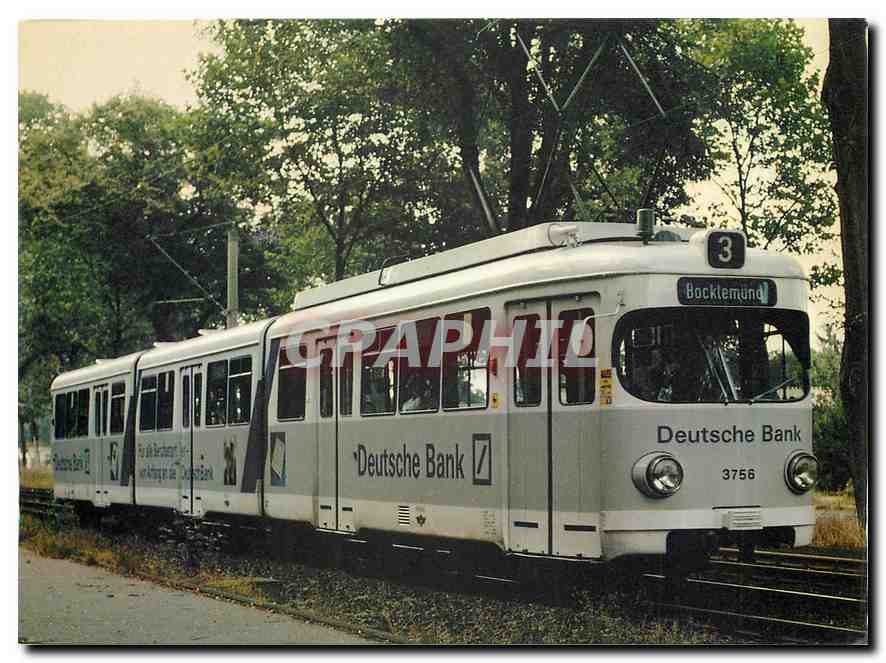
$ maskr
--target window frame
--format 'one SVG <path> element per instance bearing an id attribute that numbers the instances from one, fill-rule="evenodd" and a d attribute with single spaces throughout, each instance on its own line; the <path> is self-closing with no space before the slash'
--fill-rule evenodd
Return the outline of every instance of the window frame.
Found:
<path id="1" fill-rule="evenodd" d="M 320 419 L 329 419 L 334 417 L 336 408 L 335 397 L 335 368 L 333 365 L 334 348 L 328 347 L 320 349 L 320 363 L 317 370 L 318 380 L 317 379 L 318 395 L 318 415 Z M 324 409 L 324 405 L 328 405 L 328 411 Z M 329 392 L 324 395 L 324 388 Z"/>
<path id="2" fill-rule="evenodd" d="M 67 398 L 66 393 L 56 393 L 54 400 L 54 411 L 53 428 L 54 440 L 62 440 L 66 439 L 67 407 Z"/>
<path id="3" fill-rule="evenodd" d="M 518 383 L 517 372 L 523 350 L 523 345 L 526 341 L 526 335 L 529 329 L 529 322 L 533 317 L 538 325 L 542 322 L 542 315 L 537 313 L 530 313 L 523 315 L 515 316 L 511 322 L 511 331 L 513 336 L 514 323 L 518 320 L 527 320 L 527 325 L 521 340 L 521 346 L 517 354 L 517 360 L 515 364 L 512 368 L 513 384 L 513 402 L 515 407 L 524 408 L 531 408 L 543 406 L 544 399 L 545 379 L 544 378 L 543 367 L 534 367 L 524 366 L 538 371 L 538 402 L 520 402 L 517 391 Z M 526 356 L 526 362 L 537 357 L 540 346 L 538 341 L 535 345 L 535 356 Z M 543 336 L 542 331 L 537 326 L 539 341 Z"/>
<path id="4" fill-rule="evenodd" d="M 630 325 L 639 317 L 656 313 L 667 315 L 674 314 L 684 311 L 690 314 L 715 312 L 719 310 L 731 311 L 736 315 L 745 312 L 754 312 L 770 317 L 762 323 L 773 325 L 771 320 L 773 316 L 798 314 L 799 323 L 803 324 L 802 339 L 805 343 L 805 347 L 795 348 L 792 344 L 788 343 L 792 353 L 804 368 L 802 385 L 803 393 L 800 397 L 782 400 L 760 400 L 754 401 L 745 398 L 727 401 L 730 405 L 756 403 L 781 406 L 799 403 L 814 396 L 811 379 L 812 363 L 811 344 L 809 339 L 810 321 L 808 311 L 781 307 L 747 307 L 741 306 L 719 307 L 687 306 L 652 306 L 628 311 L 617 320 L 613 328 L 610 345 L 613 373 L 617 378 L 620 388 L 627 394 L 641 402 L 659 405 L 702 405 L 723 404 L 723 399 L 699 400 L 650 400 L 637 393 L 627 384 L 623 374 L 619 345 L 622 340 L 627 338 L 625 328 L 638 328 Z M 782 328 L 778 332 L 784 340 L 785 332 Z M 807 354 L 805 361 L 798 353 Z"/>
<path id="5" fill-rule="evenodd" d="M 227 359 L 228 364 L 227 375 L 227 401 L 226 426 L 239 426 L 250 425 L 252 413 L 252 400 L 254 395 L 253 382 L 253 359 L 252 354 L 246 354 L 233 357 Z M 241 379 L 248 375 L 247 387 L 248 385 L 248 393 L 245 400 L 246 404 L 246 420 L 232 421 L 232 414 L 231 409 L 234 403 L 231 390 L 235 379 Z M 241 361 L 248 360 L 249 371 L 245 372 L 232 373 L 232 363 Z"/>
<path id="6" fill-rule="evenodd" d="M 419 353 L 420 361 L 429 363 L 436 342 L 443 329 L 442 319 L 438 316 L 421 319 L 406 321 L 397 327 L 398 332 L 401 336 L 401 343 L 405 337 L 402 333 L 402 329 L 408 325 L 415 326 L 416 336 L 419 340 Z M 402 415 L 429 414 L 439 412 L 442 404 L 442 376 L 443 372 L 442 357 L 440 364 L 435 368 L 426 366 L 418 367 L 418 371 L 436 370 L 436 394 L 435 407 L 426 409 L 403 410 L 403 401 L 404 373 L 413 367 L 407 367 L 408 357 L 402 351 L 398 351 L 399 360 L 397 369 L 398 373 L 396 389 L 397 389 L 397 414 Z M 422 357 L 422 350 L 420 342 L 419 325 L 434 322 L 434 330 L 431 336 L 431 344 L 428 348 L 427 357 Z"/>
<path id="7" fill-rule="evenodd" d="M 126 412 L 126 383 L 122 381 L 111 383 L 111 388 L 109 411 L 109 435 L 115 435 L 124 433 L 127 413 Z M 121 426 L 119 431 L 114 430 L 113 424 L 114 422 L 113 415 L 115 399 L 122 401 L 121 410 L 121 416 L 120 420 Z M 118 386 L 122 388 L 122 392 L 115 394 L 115 390 Z"/>
<path id="8" fill-rule="evenodd" d="M 138 432 L 156 432 L 158 403 L 157 405 L 158 379 L 158 374 L 151 375 L 139 375 L 139 395 L 138 418 Z M 144 427 L 144 393 L 154 393 L 153 416 L 151 419 L 152 428 L 148 428 Z M 154 382 L 153 388 L 145 388 L 145 381 L 153 378 Z"/>
<path id="9" fill-rule="evenodd" d="M 302 344 L 294 348 L 298 353 L 298 359 L 294 362 L 290 360 L 290 348 L 281 344 L 278 354 L 277 363 L 276 398 L 277 396 L 276 418 L 277 422 L 305 421 L 307 412 L 307 377 L 306 354 L 307 346 Z M 281 378 L 283 371 L 291 371 L 296 375 L 301 375 L 301 416 L 293 417 L 280 417 L 282 401 L 281 396 L 283 383 Z M 286 365 L 280 365 L 285 356 L 287 361 Z"/>
<path id="10" fill-rule="evenodd" d="M 398 401 L 399 393 L 399 365 L 400 353 L 399 349 L 390 354 L 383 369 L 385 371 L 392 360 L 396 363 L 393 372 L 393 398 L 392 409 L 379 412 L 364 412 L 364 373 L 367 371 L 366 359 L 373 358 L 372 365 L 377 357 L 381 354 L 390 340 L 390 335 L 397 333 L 397 327 L 387 327 L 378 330 L 369 352 L 362 348 L 360 354 L 360 388 L 359 397 L 361 417 L 371 417 L 396 416 L 399 405 Z M 371 365 L 368 370 L 380 370 Z M 371 349 L 377 346 L 377 350 Z"/>
<path id="11" fill-rule="evenodd" d="M 444 353 L 441 357 L 439 398 L 441 412 L 459 412 L 485 410 L 489 408 L 490 400 L 490 354 L 488 348 L 485 366 L 467 370 L 485 370 L 485 398 L 483 404 L 463 407 L 446 407 L 445 402 L 445 374 L 446 354 L 453 354 L 457 356 L 465 352 L 464 350 L 457 353 Z M 463 319 L 466 314 L 474 314 L 482 311 L 486 311 L 485 324 L 492 324 L 492 312 L 490 307 L 481 307 L 454 313 L 446 314 L 441 317 L 438 331 L 442 336 L 445 320 Z M 474 351 L 475 355 L 479 350 L 480 337 L 476 339 L 478 347 Z"/>
<path id="12" fill-rule="evenodd" d="M 87 387 L 78 390 L 77 405 L 77 432 L 76 437 L 89 437 L 90 409 L 91 404 L 90 389 Z"/>
<path id="13" fill-rule="evenodd" d="M 592 368 L 594 377 L 591 381 L 592 399 L 588 401 L 564 402 L 560 380 L 563 370 L 571 368 L 564 365 L 563 360 L 568 354 L 568 347 L 565 355 L 560 355 L 560 339 L 564 329 L 564 325 L 560 325 L 557 330 L 558 345 L 557 368 L 557 376 L 556 383 L 558 395 L 558 401 L 561 406 L 570 407 L 584 405 L 592 405 L 597 402 L 597 390 L 596 386 L 597 374 L 597 366 L 584 368 Z M 592 326 L 591 331 L 593 335 L 593 343 L 591 354 L 583 358 L 596 359 L 597 349 L 597 339 L 594 307 L 588 306 L 583 306 L 576 308 L 559 310 L 557 320 L 565 322 L 562 317 L 565 313 L 589 311 L 589 315 L 576 318 L 571 321 L 573 323 L 590 318 Z M 565 343 L 568 345 L 572 330 L 570 326 L 570 334 L 566 336 Z M 579 369 L 583 367 L 573 367 Z"/>
<path id="14" fill-rule="evenodd" d="M 205 428 L 221 428 L 228 425 L 228 379 L 229 367 L 228 358 L 207 362 L 206 396 L 206 415 Z M 224 378 L 224 407 L 222 408 L 224 415 L 224 420 L 220 423 L 209 423 L 209 415 L 214 410 L 213 403 L 210 399 L 211 389 L 213 386 L 212 375 L 212 366 L 223 365 L 225 369 Z"/>
<path id="15" fill-rule="evenodd" d="M 174 408 L 175 402 L 175 370 L 158 372 L 157 393 L 156 421 L 155 430 L 158 432 L 163 432 L 173 430 L 175 426 Z M 168 394 L 169 425 L 161 428 L 161 413 L 162 407 L 161 394 Z M 167 389 L 161 390 L 161 382 L 165 382 Z"/>

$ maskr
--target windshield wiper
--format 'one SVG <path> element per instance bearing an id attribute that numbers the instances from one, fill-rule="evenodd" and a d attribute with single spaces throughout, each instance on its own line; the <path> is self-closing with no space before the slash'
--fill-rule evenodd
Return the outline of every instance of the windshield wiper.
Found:
<path id="1" fill-rule="evenodd" d="M 750 404 L 754 403 L 766 396 L 791 383 L 799 381 L 799 378 L 795 376 L 792 376 L 775 386 L 753 397 L 749 401 Z"/>
<path id="2" fill-rule="evenodd" d="M 696 330 L 695 335 L 703 351 L 709 369 L 714 375 L 721 390 L 724 405 L 729 404 L 729 397 L 723 382 L 711 356 L 711 350 L 705 345 L 697 331 Z"/>

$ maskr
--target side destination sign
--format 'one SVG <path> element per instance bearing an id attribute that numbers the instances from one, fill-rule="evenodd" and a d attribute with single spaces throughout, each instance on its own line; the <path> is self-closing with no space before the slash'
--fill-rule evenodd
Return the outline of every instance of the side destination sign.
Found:
<path id="1" fill-rule="evenodd" d="M 777 299 L 776 283 L 769 279 L 743 279 L 696 277 L 683 277 L 678 280 L 677 288 L 679 303 L 685 305 L 714 306 L 775 306 Z"/>

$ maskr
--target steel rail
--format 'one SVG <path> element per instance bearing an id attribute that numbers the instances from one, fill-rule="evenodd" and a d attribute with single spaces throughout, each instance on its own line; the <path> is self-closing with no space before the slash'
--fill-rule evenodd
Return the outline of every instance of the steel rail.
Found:
<path id="1" fill-rule="evenodd" d="M 711 564 L 716 566 L 729 567 L 767 572 L 792 573 L 816 575 L 825 577 L 842 578 L 855 578 L 860 579 L 865 578 L 867 574 L 863 572 L 837 571 L 815 568 L 792 566 L 787 566 L 772 564 L 760 564 L 729 560 L 711 560 Z"/>
<path id="2" fill-rule="evenodd" d="M 658 602 L 652 602 L 651 605 L 656 607 L 719 617 L 726 617 L 744 622 L 754 622 L 765 625 L 795 628 L 817 633 L 827 633 L 833 635 L 856 636 L 862 638 L 867 637 L 867 631 L 855 628 L 838 626 L 773 617 L 768 616 L 705 608 L 687 605 Z"/>

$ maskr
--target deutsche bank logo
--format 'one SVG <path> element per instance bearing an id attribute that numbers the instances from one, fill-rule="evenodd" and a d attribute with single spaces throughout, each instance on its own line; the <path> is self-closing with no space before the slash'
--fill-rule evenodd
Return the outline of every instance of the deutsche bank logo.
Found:
<path id="1" fill-rule="evenodd" d="M 487 433 L 473 435 L 473 454 L 472 463 L 473 485 L 492 485 L 492 456 L 491 435 Z"/>

